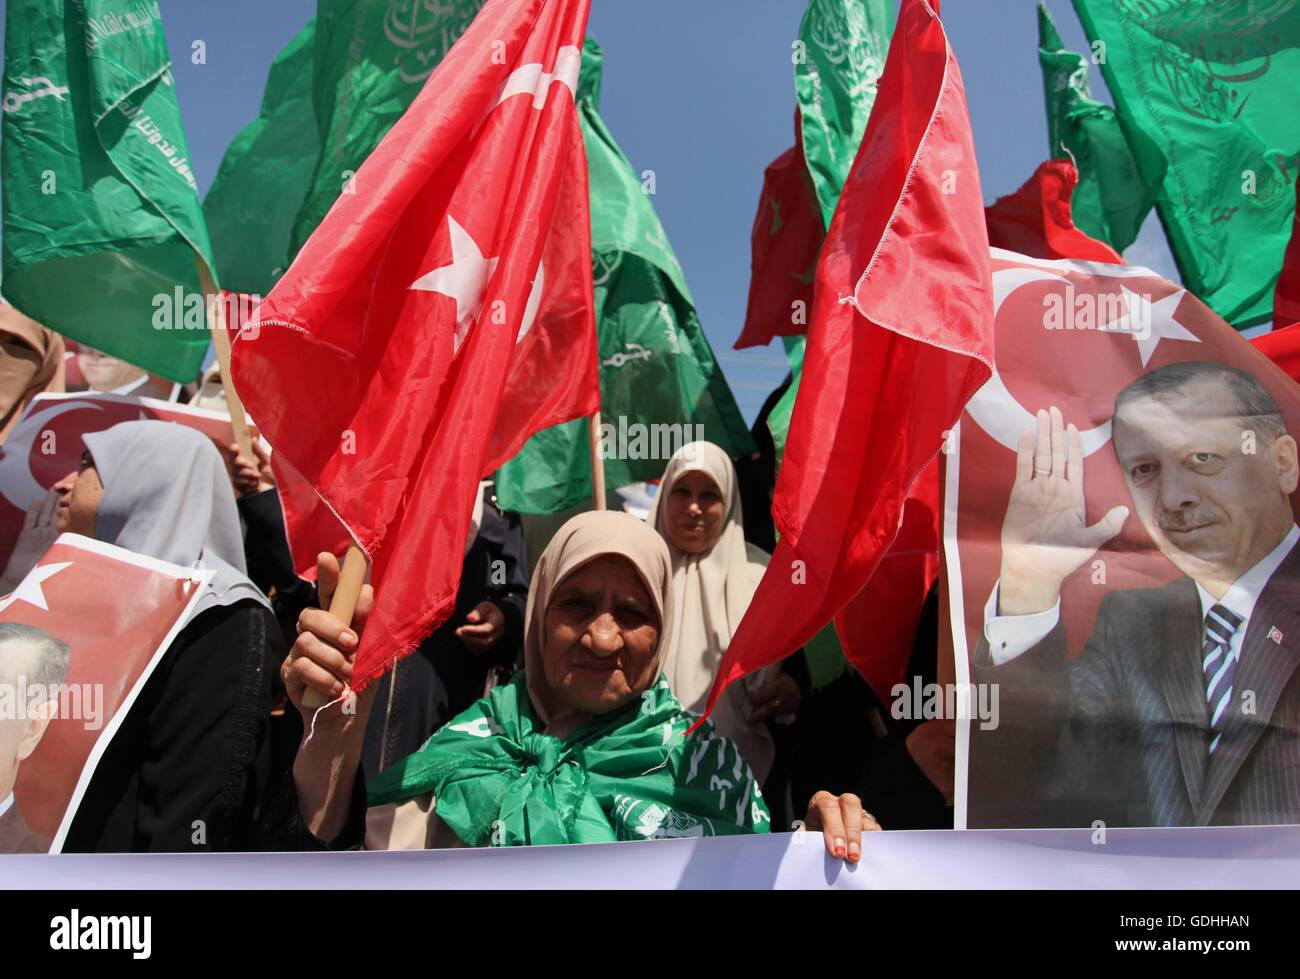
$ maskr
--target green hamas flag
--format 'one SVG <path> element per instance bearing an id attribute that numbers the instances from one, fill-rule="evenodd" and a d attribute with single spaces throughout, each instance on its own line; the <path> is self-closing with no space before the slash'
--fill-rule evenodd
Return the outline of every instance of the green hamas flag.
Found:
<path id="1" fill-rule="evenodd" d="M 826 227 L 828 227 L 844 183 L 861 143 L 889 46 L 894 21 L 892 0 L 810 0 L 803 18 L 794 55 L 796 95 L 801 113 L 804 151 Z"/>
<path id="2" fill-rule="evenodd" d="M 1214 0 L 1074 0 L 1088 37 L 1105 45 L 1100 64 L 1139 169 L 1147 185 L 1159 186 L 1157 206 L 1185 286 L 1239 330 L 1271 319 L 1273 293 L 1295 210 L 1295 180 L 1300 158 L 1300 115 L 1295 108 L 1300 85 L 1300 6 L 1293 2 L 1225 3 Z"/>
<path id="3" fill-rule="evenodd" d="M 578 97 L 579 116 L 588 160 L 596 311 L 601 363 L 600 376 L 606 484 L 609 489 L 661 476 L 671 450 L 695 438 L 713 441 L 734 457 L 754 450 L 753 442 L 700 325 L 684 277 L 646 192 L 599 116 L 601 49 L 589 39 L 584 47 Z M 533 514 L 554 513 L 591 499 L 592 489 L 586 418 L 538 432 L 497 475 L 497 493 L 504 509 Z"/>
<path id="4" fill-rule="evenodd" d="M 1038 3 L 1039 55 L 1043 75 L 1051 158 L 1073 158 L 1080 177 L 1072 198 L 1072 214 L 1076 225 L 1087 234 L 1121 251 L 1134 241 L 1155 200 L 1158 178 L 1149 186 L 1145 184 L 1114 109 L 1091 98 L 1088 60 L 1084 55 L 1066 50 L 1045 4 Z"/>
<path id="5" fill-rule="evenodd" d="M 211 254 L 176 97 L 158 4 L 152 0 L 7 0 L 0 178 L 3 182 L 3 293 L 16 308 L 60 333 L 173 380 L 194 380 L 210 343 L 202 302 L 187 302 L 198 291 L 196 252 L 211 267 Z"/>
<path id="6" fill-rule="evenodd" d="M 312 104 L 313 50 L 316 23 L 313 19 L 280 52 L 271 67 L 258 117 L 242 130 L 229 145 L 203 206 L 222 285 L 229 290 L 265 296 L 288 264 L 290 235 L 320 154 L 320 140 Z"/>
<path id="7" fill-rule="evenodd" d="M 407 108 L 439 62 L 472 21 L 485 0 L 318 0 L 313 65 L 313 100 L 322 149 L 291 237 L 291 255 L 296 254 L 375 146 Z"/>

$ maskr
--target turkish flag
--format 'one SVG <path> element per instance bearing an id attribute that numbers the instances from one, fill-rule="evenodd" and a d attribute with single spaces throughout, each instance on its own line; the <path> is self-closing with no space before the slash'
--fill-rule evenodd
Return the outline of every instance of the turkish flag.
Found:
<path id="1" fill-rule="evenodd" d="M 228 447 L 236 441 L 228 414 L 149 398 L 88 392 L 72 394 L 42 394 L 33 399 L 21 420 L 0 449 L 0 558 L 7 561 L 23 525 L 26 510 L 62 478 L 78 469 L 85 449 L 82 435 L 103 431 L 122 422 L 138 420 L 159 420 L 188 425 L 211 438 L 228 461 Z"/>
<path id="2" fill-rule="evenodd" d="M 31 833 L 53 840 L 57 852 L 97 762 L 149 675 L 186 622 L 210 572 L 196 572 L 73 534 L 62 534 L 12 593 L 0 600 L 0 622 L 39 628 L 70 646 L 67 677 L 59 681 L 58 715 L 48 725 L 34 752 L 20 763 L 14 793 L 19 810 Z M 0 682 L 13 700 L 7 707 L 26 712 L 44 697 L 33 692 L 34 676 L 12 674 L 13 661 L 0 652 Z M 5 652 L 13 652 L 16 642 L 9 642 Z"/>
<path id="3" fill-rule="evenodd" d="M 985 209 L 990 245 L 1033 257 L 1050 259 L 1069 258 L 1122 265 L 1122 257 L 1108 245 L 1089 236 L 1074 225 L 1071 210 L 1071 198 L 1078 181 L 1077 169 L 1068 158 L 1044 161 L 1024 185 L 1012 194 L 1000 198 Z"/>
<path id="4" fill-rule="evenodd" d="M 745 322 L 734 349 L 766 345 L 776 336 L 801 335 L 807 333 L 807 319 L 813 297 L 813 277 L 825 232 L 803 152 L 800 116 L 795 112 L 795 145 L 766 167 L 760 200 L 751 235 L 751 280 Z"/>
<path id="5" fill-rule="evenodd" d="M 961 75 L 939 19 L 925 0 L 904 0 L 870 121 L 836 210 L 817 269 L 816 290 L 802 376 L 773 505 L 780 542 L 727 652 L 709 697 L 710 709 L 727 685 L 744 674 L 777 661 L 805 643 L 861 590 L 900 531 L 905 501 L 918 477 L 937 455 L 969 396 L 986 381 L 992 361 L 992 299 L 982 197 Z"/>
<path id="6" fill-rule="evenodd" d="M 599 404 L 586 164 L 574 101 L 590 0 L 489 0 L 404 114 L 375 149 L 232 346 L 236 387 L 270 443 L 338 515 L 370 560 L 377 603 L 364 634 L 352 681 L 358 691 L 416 645 L 452 611 L 478 480 L 509 458 L 539 429 L 592 413 Z"/>

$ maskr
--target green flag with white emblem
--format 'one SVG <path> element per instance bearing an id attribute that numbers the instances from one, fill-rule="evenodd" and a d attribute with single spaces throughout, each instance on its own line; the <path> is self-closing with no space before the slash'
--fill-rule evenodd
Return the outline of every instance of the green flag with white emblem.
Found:
<path id="1" fill-rule="evenodd" d="M 211 253 L 174 87 L 159 6 L 154 0 L 7 0 L 0 179 L 3 185 L 3 295 L 20 311 L 69 337 L 178 382 L 195 379 L 210 341 L 202 301 L 189 301 L 198 291 L 196 254 L 211 265 Z"/>
<path id="2" fill-rule="evenodd" d="M 712 440 L 733 457 L 754 450 L 752 438 L 700 325 L 680 267 L 640 178 L 614 141 L 599 114 L 601 49 L 589 39 L 584 50 L 578 97 L 579 117 L 588 160 L 596 309 L 599 346 L 604 463 L 608 489 L 660 477 L 672 451 L 689 440 Z M 588 420 L 582 419 L 539 432 L 497 475 L 497 495 L 504 509 L 531 514 L 555 513 L 592 499 Z"/>

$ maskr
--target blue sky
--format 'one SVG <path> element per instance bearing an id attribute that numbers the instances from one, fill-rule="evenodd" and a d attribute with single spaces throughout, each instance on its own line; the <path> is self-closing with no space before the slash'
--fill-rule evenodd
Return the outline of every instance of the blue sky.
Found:
<path id="1" fill-rule="evenodd" d="M 786 374 L 780 345 L 744 353 L 731 350 L 743 320 L 749 281 L 749 236 L 765 166 L 792 143 L 793 75 L 790 54 L 805 4 L 802 0 L 593 0 L 589 30 L 606 52 L 601 114 L 636 169 L 656 171 L 656 207 L 683 267 L 705 329 L 747 419 L 752 420 L 765 396 Z M 269 65 L 277 52 L 315 12 L 315 0 L 160 0 L 194 167 L 201 189 L 206 192 L 230 140 L 257 113 Z M 1035 0 L 945 0 L 942 14 L 965 79 L 985 200 L 989 201 L 1018 187 L 1048 154 L 1047 131 L 1037 53 Z M 1126 257 L 1176 278 L 1163 233 L 1153 213 Z M 1082 52 L 1088 45 L 1069 0 L 1047 0 L 1067 47 Z M 190 52 L 196 39 L 206 44 L 206 64 L 193 65 Z M 1109 102 L 1104 83 L 1094 67 L 1093 95 Z"/>

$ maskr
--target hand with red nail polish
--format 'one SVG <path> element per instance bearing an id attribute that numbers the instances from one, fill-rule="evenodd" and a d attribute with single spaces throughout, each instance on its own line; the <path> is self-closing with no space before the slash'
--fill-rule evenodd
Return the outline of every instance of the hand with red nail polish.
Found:
<path id="1" fill-rule="evenodd" d="M 861 859 L 861 836 L 863 832 L 880 831 L 881 827 L 872 815 L 864 811 L 860 799 L 855 795 L 848 793 L 838 796 L 824 790 L 816 793 L 810 801 L 805 819 L 805 829 L 811 831 L 822 830 L 827 851 L 833 857 L 855 864 Z"/>

